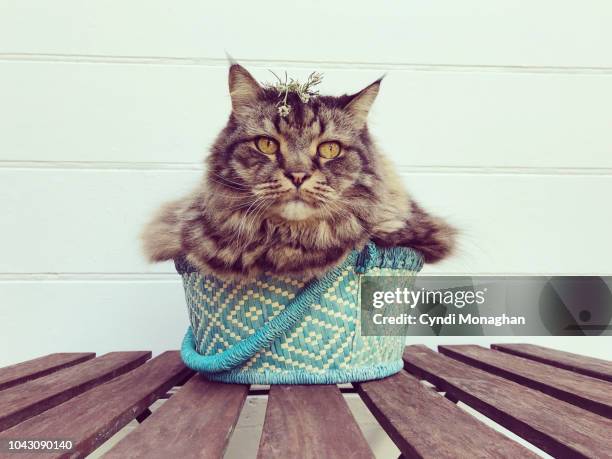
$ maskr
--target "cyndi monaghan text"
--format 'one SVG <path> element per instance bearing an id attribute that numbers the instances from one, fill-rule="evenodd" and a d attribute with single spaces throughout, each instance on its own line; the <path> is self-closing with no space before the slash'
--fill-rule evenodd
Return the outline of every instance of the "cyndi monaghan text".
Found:
<path id="1" fill-rule="evenodd" d="M 525 325 L 526 321 L 524 316 L 510 316 L 503 314 L 496 316 L 478 316 L 471 314 L 452 313 L 443 317 L 439 316 L 431 316 L 427 314 L 421 314 L 417 316 L 404 313 L 394 316 L 386 316 L 379 313 L 372 316 L 373 323 L 377 325 L 427 325 L 431 326 L 440 325 L 489 325 L 498 327 L 509 325 Z"/>

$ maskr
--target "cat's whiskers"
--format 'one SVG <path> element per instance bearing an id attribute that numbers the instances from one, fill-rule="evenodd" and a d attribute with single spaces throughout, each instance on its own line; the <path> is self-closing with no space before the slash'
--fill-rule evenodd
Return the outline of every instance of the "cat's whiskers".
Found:
<path id="1" fill-rule="evenodd" d="M 234 200 L 236 201 L 240 200 L 244 200 L 248 198 L 252 198 L 254 196 L 250 193 L 239 193 L 229 194 L 218 192 L 215 190 L 213 197 L 215 198 L 217 197 L 221 197 Z"/>
<path id="2" fill-rule="evenodd" d="M 241 237 L 241 230 L 249 217 L 248 211 L 243 217 L 241 223 L 240 228 L 237 232 L 236 237 L 232 240 L 237 244 L 241 244 L 241 246 L 237 249 L 237 253 L 243 253 L 252 241 L 252 237 Z M 263 215 L 266 211 L 274 202 L 265 199 L 261 199 L 257 203 L 250 216 L 252 221 L 251 225 L 255 223 L 261 215 Z M 241 243 L 240 239 L 244 239 L 244 243 Z"/>
<path id="3" fill-rule="evenodd" d="M 242 187 L 248 189 L 249 187 L 244 182 L 240 182 L 231 179 L 216 172 L 211 170 L 209 172 L 217 177 L 223 181 L 223 182 L 231 184 Z"/>
<path id="4" fill-rule="evenodd" d="M 305 188 L 304 193 L 319 206 L 325 205 L 326 203 L 330 201 L 330 197 L 328 194 L 320 192 L 315 192 L 311 190 L 306 189 Z"/>
<path id="5" fill-rule="evenodd" d="M 264 201 L 260 204 L 252 217 L 253 222 L 257 221 L 269 208 L 275 202 L 271 201 Z M 244 244 L 238 249 L 238 253 L 243 253 L 252 241 L 251 239 L 245 238 Z"/>
<path id="6" fill-rule="evenodd" d="M 262 203 L 265 203 L 266 199 L 265 197 L 257 197 L 248 208 L 243 215 L 237 230 L 235 239 L 238 240 L 243 236 L 242 231 L 246 229 L 246 225 L 249 218 L 249 213 L 252 216 Z M 255 223 L 255 219 L 249 224 Z"/>
<path id="7" fill-rule="evenodd" d="M 249 206 L 242 216 L 236 231 L 236 240 L 240 240 L 242 236 L 242 232 L 245 227 L 248 216 L 251 209 L 261 201 L 261 198 L 256 198 Z"/>
<path id="8" fill-rule="evenodd" d="M 333 192 L 335 191 L 334 188 L 326 184 L 326 183 L 322 181 L 318 181 L 314 184 L 317 185 L 313 187 L 313 189 L 317 189 L 317 187 L 322 188 L 324 189 L 320 191 L 324 191 Z"/>
<path id="9" fill-rule="evenodd" d="M 354 214 L 349 213 L 346 209 L 341 206 L 341 204 L 350 208 L 352 208 L 349 202 L 342 200 L 338 201 L 340 202 L 329 201 L 328 204 L 332 205 L 336 210 L 338 215 L 347 219 L 351 221 L 361 229 L 369 238 L 373 238 L 373 234 L 364 227 L 361 223 L 358 217 Z"/>
<path id="10" fill-rule="evenodd" d="M 250 206 L 255 203 L 258 200 L 256 199 L 241 203 L 235 206 L 227 207 L 224 209 L 233 212 L 243 209 Z"/>
<path id="11" fill-rule="evenodd" d="M 279 182 L 278 180 L 273 180 L 260 184 L 258 184 L 252 187 L 254 191 L 263 191 L 271 189 L 277 189 L 282 186 Z"/>
<path id="12" fill-rule="evenodd" d="M 208 180 L 229 189 L 236 190 L 237 193 L 244 193 L 248 194 L 252 191 L 248 188 L 240 188 L 235 186 L 209 177 L 209 179 Z"/>

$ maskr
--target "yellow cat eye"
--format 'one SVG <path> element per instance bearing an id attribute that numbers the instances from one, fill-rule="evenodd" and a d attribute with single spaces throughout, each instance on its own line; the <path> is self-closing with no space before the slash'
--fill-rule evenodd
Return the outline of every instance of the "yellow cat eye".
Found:
<path id="1" fill-rule="evenodd" d="M 260 152 L 267 155 L 271 155 L 275 154 L 278 150 L 279 146 L 277 142 L 273 139 L 268 137 L 262 137 L 257 138 L 255 142 L 256 146 Z"/>
<path id="2" fill-rule="evenodd" d="M 328 159 L 332 159 L 338 157 L 341 152 L 341 147 L 339 142 L 333 141 L 324 142 L 318 145 L 318 154 L 323 158 Z"/>

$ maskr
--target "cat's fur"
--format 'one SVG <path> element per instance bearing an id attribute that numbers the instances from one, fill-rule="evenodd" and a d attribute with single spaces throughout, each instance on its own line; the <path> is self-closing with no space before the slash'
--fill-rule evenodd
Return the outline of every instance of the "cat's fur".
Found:
<path id="1" fill-rule="evenodd" d="M 233 63 L 228 74 L 232 109 L 228 123 L 216 140 L 207 159 L 207 171 L 201 184 L 190 196 L 165 205 L 148 225 L 143 234 L 145 252 L 151 261 L 161 261 L 183 256 L 200 270 L 233 279 L 249 277 L 265 271 L 280 274 L 298 274 L 306 279 L 319 275 L 341 261 L 351 249 L 362 247 L 369 238 L 380 246 L 408 246 L 420 251 L 427 262 L 435 262 L 449 255 L 454 245 L 455 230 L 443 221 L 427 213 L 409 197 L 392 167 L 374 145 L 366 125 L 367 114 L 379 90 L 380 79 L 353 96 L 316 96 L 304 104 L 295 93 L 289 93 L 290 114 L 283 118 L 278 113 L 279 94 L 275 89 L 260 86 L 243 67 Z M 344 153 L 336 159 L 326 160 L 317 155 L 317 145 L 324 141 L 339 141 Z M 267 156 L 257 150 L 253 140 L 262 135 L 276 139 L 281 147 L 276 155 Z M 298 189 L 290 179 L 290 173 L 305 173 L 306 178 Z"/>

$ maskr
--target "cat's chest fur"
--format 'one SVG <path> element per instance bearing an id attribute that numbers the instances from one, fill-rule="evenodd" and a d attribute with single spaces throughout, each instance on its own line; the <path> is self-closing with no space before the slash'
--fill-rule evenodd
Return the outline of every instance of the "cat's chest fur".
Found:
<path id="1" fill-rule="evenodd" d="M 363 230 L 352 217 L 343 221 L 333 220 L 335 221 L 321 220 L 309 222 L 268 221 L 265 229 L 264 246 L 266 250 L 266 255 L 258 259 L 261 269 L 268 270 L 270 263 L 277 271 L 302 272 L 306 271 L 319 273 L 340 262 L 350 250 L 361 244 L 365 243 L 365 235 Z"/>
<path id="2" fill-rule="evenodd" d="M 215 237 L 210 231 L 198 231 L 200 241 L 192 246 L 207 249 L 190 251 L 187 258 L 202 270 L 208 271 L 223 277 L 249 277 L 265 272 L 277 274 L 299 274 L 306 279 L 318 276 L 342 261 L 351 250 L 363 246 L 367 239 L 365 231 L 353 216 L 345 219 L 301 221 L 293 222 L 273 218 L 255 222 L 238 238 Z M 224 234 L 232 234 L 231 219 L 226 221 L 216 229 L 217 236 Z"/>

